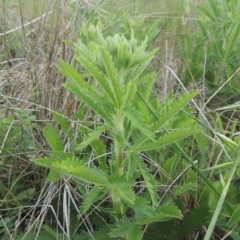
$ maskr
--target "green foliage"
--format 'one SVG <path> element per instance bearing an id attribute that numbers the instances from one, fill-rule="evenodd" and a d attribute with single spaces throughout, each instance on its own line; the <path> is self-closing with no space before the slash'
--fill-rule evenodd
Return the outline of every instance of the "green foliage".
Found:
<path id="1" fill-rule="evenodd" d="M 159 205 L 158 182 L 151 173 L 151 168 L 146 164 L 141 156 L 140 152 L 157 151 L 178 141 L 197 133 L 198 129 L 190 110 L 186 105 L 191 99 L 197 95 L 197 91 L 182 95 L 176 101 L 171 95 L 166 102 L 159 104 L 159 100 L 153 97 L 151 90 L 154 86 L 154 80 L 155 74 L 149 74 L 148 66 L 157 50 L 147 52 L 147 39 L 141 42 L 136 40 L 133 30 L 128 38 L 122 35 L 104 36 L 100 28 L 93 25 L 87 26 L 83 24 L 81 38 L 74 46 L 76 62 L 83 67 L 80 73 L 75 68 L 63 61 L 58 69 L 68 78 L 68 82 L 64 83 L 65 87 L 75 95 L 89 108 L 97 115 L 102 118 L 102 122 L 91 131 L 83 131 L 84 135 L 80 143 L 75 145 L 75 149 L 85 153 L 89 147 L 94 151 L 99 164 L 96 165 L 84 160 L 81 156 L 78 158 L 64 154 L 60 156 L 55 152 L 64 151 L 63 143 L 59 138 L 56 127 L 49 124 L 44 133 L 53 151 L 52 156 L 34 160 L 36 164 L 48 168 L 61 174 L 69 175 L 90 185 L 91 189 L 87 195 L 80 211 L 80 217 L 90 210 L 94 204 L 100 203 L 104 197 L 110 197 L 113 206 L 112 210 L 103 207 L 104 211 L 110 212 L 115 219 L 110 235 L 111 238 L 122 237 L 128 239 L 143 239 L 143 226 L 158 221 L 169 221 L 173 219 L 180 219 L 184 216 L 172 200 L 165 201 Z M 69 123 L 57 113 L 54 118 L 65 132 L 71 131 Z M 135 189 L 137 180 L 140 176 L 144 181 L 141 187 L 146 189 L 142 198 Z M 101 140 L 102 134 L 107 134 L 112 140 L 111 145 Z M 134 215 L 136 220 L 130 221 L 130 215 Z M 85 81 L 84 76 L 90 76 L 89 81 Z M 184 114 L 183 108 L 189 115 Z M 110 153 L 105 152 L 110 148 Z M 166 134 L 160 134 L 164 130 Z"/>
<path id="2" fill-rule="evenodd" d="M 36 117 L 35 115 L 29 115 L 25 109 L 19 109 L 15 114 L 10 117 L 0 119 L 0 126 L 1 148 L 2 157 L 1 159 L 3 164 L 7 163 L 12 157 L 10 153 L 15 154 L 22 153 L 22 156 L 26 155 L 28 151 L 39 148 L 34 138 L 37 129 L 40 127 L 35 123 Z"/>
<path id="3" fill-rule="evenodd" d="M 43 131 L 47 140 L 53 151 L 58 152 L 63 151 L 64 149 L 64 145 L 61 139 L 60 137 L 59 139 L 59 133 L 55 127 L 53 125 L 49 124 Z"/>
<path id="4" fill-rule="evenodd" d="M 34 161 L 36 163 L 41 166 L 50 168 L 51 169 L 55 170 L 62 173 L 69 174 L 84 181 L 97 185 L 104 186 L 108 184 L 108 180 L 107 177 L 100 169 L 94 168 L 89 169 L 88 167 L 83 165 L 82 161 L 74 157 L 70 159 L 69 158 L 62 160 L 63 159 L 49 158 L 45 158 L 40 160 Z"/>
<path id="5" fill-rule="evenodd" d="M 202 226 L 207 223 L 207 222 L 209 218 L 209 208 L 207 204 L 208 203 L 206 203 L 194 209 L 194 211 L 189 213 L 183 220 L 183 222 L 179 229 L 179 237 L 183 237 L 186 236 L 191 233 L 195 230 L 198 230 Z"/>
<path id="6" fill-rule="evenodd" d="M 3 20 L 10 19 L 1 31 L 0 44 L 2 48 L 0 86 L 1 103 L 0 136 L 1 179 L 0 186 L 0 239 L 7 239 L 130 239 L 201 239 L 224 238 L 239 239 L 239 184 L 240 180 L 239 159 L 239 91 L 239 0 L 211 0 L 201 3 L 198 11 L 194 11 L 194 18 L 189 14 L 196 1 L 149 1 L 147 5 L 145 0 L 124 1 L 86 1 L 64 2 L 57 14 L 49 12 L 47 20 L 39 19 L 19 30 L 13 20 L 6 15 L 14 10 L 11 1 L 3 2 Z M 161 64 L 173 66 L 179 61 L 176 48 L 171 52 L 178 36 L 184 61 L 182 80 L 186 83 L 194 81 L 198 87 L 202 85 L 206 104 L 193 114 L 189 102 L 198 95 L 198 91 L 170 93 L 163 101 L 158 94 L 172 76 L 162 79 L 153 69 L 161 71 Z M 14 77 L 16 68 L 3 65 L 13 50 L 22 52 L 27 51 L 26 61 L 31 78 L 20 68 L 25 80 L 36 82 L 26 98 L 28 109 L 20 109 L 12 102 L 4 105 L 2 98 L 9 99 L 1 85 Z M 53 39 L 45 30 L 44 24 L 49 21 L 54 29 Z M 53 68 L 59 56 L 63 58 L 58 68 L 63 74 L 62 78 Z M 29 20 L 28 14 L 23 14 L 20 18 L 23 24 Z M 41 33 L 48 36 L 41 50 Z M 204 107 L 217 104 L 216 113 Z M 54 87 L 51 92 L 46 92 L 47 86 Z M 28 35 L 33 33 L 33 46 Z M 153 50 L 153 43 L 162 51 Z M 41 31 L 34 30 L 39 22 Z M 9 27 L 15 31 L 8 34 Z M 29 158 L 33 159 L 33 164 L 28 163 Z M 35 41 L 37 31 L 40 38 Z M 65 89 L 59 87 L 63 81 Z M 74 52 L 70 49 L 73 41 Z M 23 5 L 19 2 L 19 11 Z M 219 102 L 225 105 L 219 108 Z M 62 109 L 57 112 L 50 109 Z M 15 94 L 15 88 L 10 89 Z M 37 112 L 36 116 L 30 113 Z"/>
<path id="7" fill-rule="evenodd" d="M 207 5 L 202 4 L 198 7 L 201 12 L 199 15 L 198 26 L 201 32 L 196 32 L 193 36 L 187 35 L 181 45 L 182 56 L 185 60 L 187 69 L 185 78 L 187 83 L 194 82 L 200 87 L 204 84 L 206 86 L 209 94 L 213 94 L 220 97 L 219 99 L 225 99 L 229 104 L 236 100 L 239 93 L 239 76 L 238 72 L 239 52 L 239 38 L 240 34 L 239 13 L 238 1 L 232 1 L 224 0 L 222 1 L 210 0 Z"/>

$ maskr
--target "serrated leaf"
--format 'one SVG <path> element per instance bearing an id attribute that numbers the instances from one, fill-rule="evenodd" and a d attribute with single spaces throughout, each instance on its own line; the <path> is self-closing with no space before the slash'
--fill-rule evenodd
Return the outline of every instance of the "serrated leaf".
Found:
<path id="1" fill-rule="evenodd" d="M 123 236 L 125 236 L 127 232 L 131 227 L 135 225 L 135 223 L 130 221 L 131 220 L 126 219 L 125 221 L 120 224 L 119 224 L 117 228 L 111 229 L 111 230 L 109 234 L 110 237 L 113 238 L 117 238 Z"/>
<path id="2" fill-rule="evenodd" d="M 198 9 L 203 13 L 211 20 L 212 20 L 214 23 L 216 19 L 215 18 L 214 14 L 213 14 L 206 8 L 202 6 L 198 6 Z"/>
<path id="3" fill-rule="evenodd" d="M 236 40 L 237 41 L 238 41 L 240 32 L 240 24 L 237 24 L 233 27 L 232 28 L 230 34 L 228 37 L 227 45 L 225 51 L 226 51 L 225 54 L 225 59 L 229 59 L 229 57 L 232 53 L 234 49 L 237 44 Z"/>
<path id="4" fill-rule="evenodd" d="M 153 209 L 151 205 L 150 207 L 150 201 L 149 201 L 144 198 L 136 197 L 134 204 L 132 204 L 128 203 L 128 205 L 136 212 L 134 213 L 141 214 L 146 216 L 150 216 L 149 217 L 153 215 L 154 214 L 154 210 Z"/>
<path id="5" fill-rule="evenodd" d="M 126 61 L 126 57 L 125 57 L 126 55 L 124 54 L 126 50 L 126 41 L 124 36 L 121 36 L 121 38 L 117 40 L 119 40 L 120 40 L 117 47 L 118 47 L 117 54 L 117 62 L 116 60 L 117 68 L 119 69 L 123 69 L 127 66 L 125 66 Z M 114 39 L 115 40 L 116 42 L 116 39 Z"/>
<path id="6" fill-rule="evenodd" d="M 136 196 L 134 192 L 131 188 L 129 188 L 128 184 L 114 184 L 110 183 L 108 187 L 113 192 L 120 198 L 125 202 L 130 204 L 134 204 L 136 199 Z"/>
<path id="7" fill-rule="evenodd" d="M 107 107 L 108 109 L 111 108 L 111 102 L 103 95 L 98 95 L 101 93 L 98 93 L 94 87 L 85 82 L 82 76 L 70 65 L 63 61 L 60 61 L 62 66 L 58 67 L 59 71 L 63 73 L 71 82 L 69 83 L 65 83 L 62 85 L 71 91 L 71 92 L 81 100 L 89 107 L 101 116 L 107 121 L 111 121 L 111 119 L 107 113 L 106 115 L 106 108 L 105 110 L 103 106 L 98 103 L 103 103 L 108 106 Z M 105 81 L 104 78 L 103 81 Z"/>
<path id="8" fill-rule="evenodd" d="M 213 13 L 215 14 L 213 15 L 217 18 L 216 19 L 220 17 L 220 12 L 218 6 L 220 5 L 214 0 L 210 0 L 208 1 L 209 3 L 211 8 Z"/>
<path id="9" fill-rule="evenodd" d="M 144 182 L 147 188 L 150 195 L 152 201 L 152 205 L 155 207 L 159 206 L 158 205 L 158 200 L 159 198 L 157 194 L 156 182 L 153 178 L 153 176 L 154 175 L 150 174 L 150 169 L 147 168 L 147 167 L 140 157 L 135 153 L 131 153 L 130 158 L 129 160 L 134 159 L 135 162 L 139 169 L 141 173 L 143 178 L 144 178 Z"/>
<path id="10" fill-rule="evenodd" d="M 109 128 L 106 126 L 101 126 L 99 127 L 90 133 L 88 135 L 86 139 L 78 145 L 77 144 L 76 150 L 79 150 L 87 146 L 93 142 L 95 140 L 99 138 L 99 137 L 102 133 L 103 132 Z"/>
<path id="11" fill-rule="evenodd" d="M 128 162 L 128 166 L 127 170 L 126 175 L 127 180 L 133 176 L 133 175 L 137 170 L 137 163 L 135 158 L 130 156 L 132 155 L 129 152 L 126 157 L 126 158 Z"/>
<path id="12" fill-rule="evenodd" d="M 125 86 L 124 87 L 124 94 L 123 99 L 121 104 L 121 108 L 125 108 L 124 107 L 129 105 L 131 102 L 137 90 L 136 84 L 135 84 L 131 81 Z"/>
<path id="13" fill-rule="evenodd" d="M 141 225 L 148 224 L 158 221 L 167 221 L 174 218 L 182 218 L 182 214 L 180 210 L 172 203 L 166 203 L 162 205 L 161 205 L 158 210 L 156 210 L 153 216 L 149 217 L 145 217 L 140 220 L 137 220 L 137 223 Z"/>
<path id="14" fill-rule="evenodd" d="M 94 65 L 92 61 L 89 60 L 89 55 L 86 55 L 86 50 L 81 48 L 81 45 L 76 46 L 79 47 L 79 54 L 76 58 L 87 70 L 95 79 L 100 85 L 105 93 L 108 97 L 108 99 L 112 102 L 114 106 L 118 106 L 118 101 L 116 97 L 112 91 L 108 84 L 109 84 L 104 77 L 102 73 L 98 67 L 96 66 L 98 65 Z M 91 55 L 93 55 L 93 52 L 90 52 Z"/>
<path id="15" fill-rule="evenodd" d="M 153 128 L 152 129 L 154 132 L 159 129 L 165 124 L 172 119 L 173 116 L 177 114 L 180 110 L 182 110 L 184 106 L 195 97 L 198 95 L 198 91 L 191 91 L 187 94 L 183 94 L 179 96 L 176 100 L 171 98 L 171 95 L 169 95 L 169 99 L 168 100 L 160 110 L 162 110 L 161 111 L 158 118 L 159 118 L 155 123 Z"/>
<path id="16" fill-rule="evenodd" d="M 142 92 L 141 91 L 142 97 L 146 100 L 144 101 L 148 101 L 151 94 L 152 94 L 152 90 L 157 77 L 157 74 L 153 73 L 155 74 L 152 73 L 150 74 L 146 74 L 144 77 L 147 79 L 145 85 L 144 83 L 144 88 Z"/>
<path id="17" fill-rule="evenodd" d="M 135 127 L 138 129 L 145 135 L 149 138 L 152 139 L 154 139 L 154 134 L 149 130 L 149 126 L 141 120 L 144 118 L 140 115 L 142 114 L 136 110 L 135 110 L 132 108 L 125 108 L 123 112 L 124 112 L 125 116 L 126 115 L 133 125 Z"/>
<path id="18" fill-rule="evenodd" d="M 84 107 L 81 106 L 76 113 L 74 117 L 75 120 L 78 121 L 82 121 L 84 118 Z"/>
<path id="19" fill-rule="evenodd" d="M 77 86 L 82 88 L 86 88 L 88 84 L 84 81 L 83 77 L 69 64 L 65 62 L 62 60 L 60 60 L 61 66 L 58 67 L 58 70 L 63 74 L 73 83 Z"/>
<path id="20" fill-rule="evenodd" d="M 96 186 L 92 188 L 85 197 L 83 205 L 81 206 L 82 210 L 81 212 L 80 210 L 81 215 L 82 215 L 89 210 L 93 203 L 102 198 L 106 192 L 106 189 L 102 188 L 98 186 Z"/>
<path id="21" fill-rule="evenodd" d="M 122 91 L 122 87 L 120 84 L 120 80 L 117 69 L 116 68 L 114 63 L 113 62 L 112 57 L 108 51 L 108 50 L 101 46 L 100 51 L 102 55 L 101 57 L 102 57 L 103 62 L 108 78 L 108 82 L 111 89 L 115 97 L 115 100 L 117 104 L 116 107 L 119 108 L 121 104 L 122 96 L 123 92 Z"/>
<path id="22" fill-rule="evenodd" d="M 173 131 L 172 131 L 168 134 L 166 134 L 155 141 L 154 142 L 145 144 L 142 147 L 142 143 L 140 146 L 134 147 L 133 145 L 132 151 L 138 152 L 143 151 L 155 150 L 161 148 L 170 144 L 178 141 L 185 138 L 195 134 L 199 132 L 199 129 L 195 127 L 191 127 L 193 128 L 184 129 L 180 129 Z"/>
<path id="23" fill-rule="evenodd" d="M 48 124 L 46 128 L 44 129 L 43 130 L 44 135 L 46 138 L 53 151 L 57 151 L 56 152 L 60 151 L 64 151 L 64 144 L 62 140 L 59 135 L 59 131 L 51 124 Z"/>
<path id="24" fill-rule="evenodd" d="M 126 239 L 129 240 L 141 240 L 143 236 L 143 231 L 142 231 L 140 226 L 136 224 L 134 225 L 132 225 L 130 229 L 129 228 L 126 234 Z"/>
<path id="25" fill-rule="evenodd" d="M 70 130 L 71 124 L 70 126 L 70 121 L 61 114 L 57 112 L 53 112 L 53 115 L 56 122 L 60 125 L 62 130 L 66 133 Z"/>
<path id="26" fill-rule="evenodd" d="M 97 240 L 111 240 L 111 238 L 108 233 L 110 232 L 110 231 L 109 227 L 105 226 L 101 226 L 101 228 L 100 228 L 96 231 L 94 231 L 94 235 L 92 236 L 93 235 L 89 235 L 89 236 L 86 240 L 92 239 Z M 80 238 L 76 238 L 76 240 L 81 240 Z M 82 237 L 82 232 L 80 233 L 81 235 Z"/>
<path id="27" fill-rule="evenodd" d="M 102 105 L 97 102 L 93 101 L 86 93 L 84 90 L 85 89 L 76 88 L 76 86 L 72 84 L 66 83 L 65 82 L 64 87 L 66 87 L 68 89 L 76 96 L 81 100 L 89 107 L 102 117 L 104 119 L 109 122 L 111 122 L 111 118 L 110 117 L 108 113 L 107 115 L 107 108 L 108 110 L 108 111 L 112 109 L 111 108 L 109 105 L 105 108 L 106 107 Z"/>
<path id="28" fill-rule="evenodd" d="M 100 170 L 96 168 L 92 168 L 90 169 L 82 163 L 80 159 L 74 158 L 64 160 L 51 158 L 42 158 L 44 159 L 33 160 L 34 163 L 40 166 L 52 169 L 66 175 L 70 175 L 77 178 L 89 183 L 96 184 L 94 185 L 107 186 L 108 184 L 108 179 L 106 175 Z"/>
<path id="29" fill-rule="evenodd" d="M 152 133 L 154 133 L 158 130 L 162 128 L 166 123 L 172 119 L 174 115 L 176 115 L 179 111 L 183 109 L 183 108 L 191 99 L 195 97 L 198 93 L 197 91 L 192 91 L 188 94 L 183 94 L 179 96 L 177 100 L 173 99 L 173 98 L 172 94 L 169 94 L 165 104 L 163 104 L 161 108 L 157 111 L 160 112 L 156 115 L 141 94 L 141 93 L 138 92 L 139 97 L 143 100 L 142 101 L 146 106 L 147 107 L 154 118 L 157 119 L 151 127 L 150 125 L 148 129 L 150 129 Z M 146 144 L 145 143 L 147 139 L 146 137 L 142 137 L 134 144 L 133 148 L 135 152 L 135 149 L 140 149 L 142 144 Z"/>
<path id="30" fill-rule="evenodd" d="M 188 183 L 185 183 L 176 187 L 178 188 L 174 190 L 174 194 L 175 196 L 179 196 L 186 192 L 190 189 L 195 189 L 196 187 L 196 183 L 191 183 L 192 182 Z"/>
<path id="31" fill-rule="evenodd" d="M 59 174 L 58 174 L 55 172 L 51 170 L 50 169 L 50 173 L 49 171 L 47 178 L 45 179 L 50 182 L 55 182 L 60 180 Z"/>
<path id="32" fill-rule="evenodd" d="M 97 139 L 95 139 L 91 144 L 91 145 L 93 148 L 97 156 L 98 160 L 99 163 L 102 170 L 108 172 L 109 168 L 107 163 L 106 162 L 106 147 L 103 142 Z"/>
<path id="33" fill-rule="evenodd" d="M 181 238 L 185 237 L 189 234 L 190 234 L 194 231 L 200 229 L 209 219 L 209 208 L 207 204 L 205 204 L 198 207 L 188 215 L 185 218 L 184 216 L 183 222 L 180 229 L 179 234 L 179 235 Z"/>

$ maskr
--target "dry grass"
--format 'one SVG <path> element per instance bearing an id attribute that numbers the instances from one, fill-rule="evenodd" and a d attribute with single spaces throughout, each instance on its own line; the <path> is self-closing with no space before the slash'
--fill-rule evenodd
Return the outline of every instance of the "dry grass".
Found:
<path id="1" fill-rule="evenodd" d="M 72 56 L 71 48 L 63 41 L 67 40 L 70 44 L 75 41 L 76 35 L 81 24 L 78 20 L 82 18 L 87 5 L 80 1 L 76 6 L 77 8 L 72 9 L 67 6 L 67 1 L 53 1 L 46 0 L 36 5 L 34 4 L 27 8 L 20 2 L 12 6 L 4 5 L 2 18 L 7 24 L 5 29 L 1 29 L 1 63 L 0 78 L 2 97 L 8 102 L 12 103 L 13 98 L 19 102 L 18 107 L 33 108 L 38 112 L 39 119 L 48 119 L 51 115 L 51 110 L 58 109 L 70 116 L 74 110 L 73 102 L 68 93 L 63 92 L 62 85 L 64 79 L 56 69 L 59 58 L 71 62 Z"/>

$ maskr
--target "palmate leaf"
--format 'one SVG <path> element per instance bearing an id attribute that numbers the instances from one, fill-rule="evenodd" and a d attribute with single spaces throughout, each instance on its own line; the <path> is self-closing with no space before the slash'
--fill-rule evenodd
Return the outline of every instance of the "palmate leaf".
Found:
<path id="1" fill-rule="evenodd" d="M 108 179 L 104 172 L 99 169 L 95 168 L 90 169 L 82 163 L 80 159 L 74 157 L 66 159 L 66 160 L 50 158 L 46 158 L 35 160 L 33 160 L 34 163 L 40 166 L 52 169 L 63 174 L 70 175 L 77 178 L 89 183 L 102 186 L 107 186 L 108 184 Z"/>
<path id="2" fill-rule="evenodd" d="M 94 230 L 94 235 L 92 235 L 91 231 L 88 235 L 88 237 L 84 238 L 83 237 L 83 233 L 87 235 L 86 232 L 81 231 L 79 237 L 77 237 L 73 239 L 70 240 L 91 240 L 89 239 L 98 240 L 112 240 L 110 236 L 108 234 L 110 231 L 110 226 L 102 225 L 101 224 L 101 228 L 99 228 L 96 230 Z M 75 233 L 74 236 L 76 235 Z"/>
<path id="3" fill-rule="evenodd" d="M 168 134 L 166 134 L 155 141 L 150 143 L 142 144 L 135 147 L 135 146 L 132 147 L 132 151 L 137 152 L 153 150 L 161 148 L 177 141 L 185 138 L 199 132 L 200 131 L 198 127 L 193 126 L 188 128 L 183 129 L 179 129 L 172 131 Z"/>
<path id="4" fill-rule="evenodd" d="M 167 202 L 169 203 L 165 203 L 159 207 L 160 208 L 156 210 L 153 216 L 149 217 L 144 216 L 137 220 L 137 223 L 141 225 L 148 224 L 158 221 L 160 222 L 163 221 L 167 221 L 174 218 L 182 218 L 182 216 L 183 216 L 181 212 L 172 202 Z"/>

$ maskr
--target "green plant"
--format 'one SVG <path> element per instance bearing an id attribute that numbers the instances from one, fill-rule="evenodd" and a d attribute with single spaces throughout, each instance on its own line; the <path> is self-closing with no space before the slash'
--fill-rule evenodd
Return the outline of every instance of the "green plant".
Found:
<path id="1" fill-rule="evenodd" d="M 217 110 L 222 111 L 221 114 L 216 113 L 215 120 L 215 128 L 219 137 L 223 144 L 224 149 L 231 155 L 227 157 L 221 150 L 221 148 L 218 143 L 210 143 L 211 152 L 210 159 L 216 159 L 216 160 L 207 162 L 208 166 L 203 170 L 210 173 L 211 177 L 220 180 L 213 182 L 214 186 L 221 192 L 221 198 L 217 201 L 218 200 L 213 200 L 211 194 L 209 199 L 210 201 L 209 207 L 214 213 L 205 236 L 205 239 L 211 239 L 211 235 L 216 227 L 223 231 L 234 239 L 238 239 L 239 235 L 239 218 L 235 216 L 238 215 L 239 209 L 238 203 L 239 201 L 238 180 L 239 176 L 238 168 L 240 159 L 239 158 L 239 137 L 236 133 L 236 129 L 238 125 L 238 121 L 234 120 L 228 119 L 228 127 L 224 128 L 224 124 L 220 117 L 224 111 L 231 111 L 238 106 L 236 104 L 234 105 L 226 106 Z M 233 212 L 230 214 L 222 208 L 223 201 L 228 201 L 231 205 Z"/>
<path id="2" fill-rule="evenodd" d="M 160 178 L 154 176 L 152 172 L 156 163 L 149 163 L 143 160 L 153 154 L 160 154 L 160 150 L 165 151 L 178 141 L 198 132 L 198 128 L 194 120 L 191 116 L 191 109 L 185 105 L 197 95 L 196 91 L 180 95 L 176 101 L 171 94 L 165 103 L 161 103 L 152 93 L 156 76 L 148 66 L 157 50 L 146 53 L 147 39 L 139 44 L 134 37 L 133 31 L 129 40 L 119 35 L 104 37 L 99 28 L 92 25 L 88 26 L 82 25 L 82 36 L 84 43 L 80 40 L 74 47 L 77 62 L 86 70 L 81 73 L 77 72 L 73 67 L 62 60 L 59 70 L 70 80 L 63 85 L 82 101 L 95 114 L 91 117 L 100 116 L 100 120 L 94 127 L 74 149 L 85 152 L 89 147 L 93 149 L 97 163 L 93 163 L 89 157 L 78 157 L 64 152 L 63 142 L 57 138 L 57 132 L 50 125 L 45 131 L 45 135 L 52 148 L 52 156 L 33 160 L 36 164 L 49 168 L 57 172 L 72 176 L 90 185 L 88 194 L 85 189 L 85 200 L 80 210 L 81 216 L 92 209 L 94 203 L 98 203 L 101 210 L 110 214 L 106 220 L 111 227 L 107 225 L 99 227 L 99 234 L 107 227 L 110 238 L 142 239 L 144 233 L 148 224 L 156 222 L 163 222 L 181 218 L 182 214 L 171 197 L 161 198 L 158 189 Z M 100 203 L 104 198 L 109 199 L 112 205 L 107 204 L 104 208 Z M 137 190 L 136 179 L 141 181 L 141 191 Z M 111 139 L 110 143 L 103 138 L 103 134 Z"/>
<path id="3" fill-rule="evenodd" d="M 39 144 L 35 138 L 39 126 L 35 123 L 36 117 L 35 115 L 31 115 L 24 109 L 12 110 L 14 109 L 9 109 L 11 116 L 0 119 L 0 173 L 1 177 L 0 188 L 0 196 L 1 200 L 0 205 L 0 212 L 1 216 L 0 223 L 0 235 L 1 239 L 11 239 L 19 233 L 24 224 L 21 218 L 26 216 L 30 205 L 34 203 L 33 199 L 37 196 L 38 191 L 35 182 L 28 180 L 34 177 L 37 182 L 38 177 L 34 176 L 34 172 L 32 168 L 32 164 L 28 161 L 30 155 L 38 154 L 36 149 L 40 150 Z"/>
<path id="4" fill-rule="evenodd" d="M 193 35 L 188 33 L 183 41 L 180 41 L 182 56 L 184 58 L 186 65 L 184 77 L 186 84 L 193 81 L 201 88 L 207 87 L 207 96 L 212 95 L 205 104 L 210 102 L 215 95 L 222 104 L 231 103 L 238 98 L 240 84 L 239 86 L 239 40 L 240 34 L 239 13 L 239 2 L 236 0 L 222 0 L 224 1 L 209 0 L 207 6 L 203 4 L 198 7 L 201 13 L 198 14 L 197 24 L 200 31 L 195 32 Z"/>

